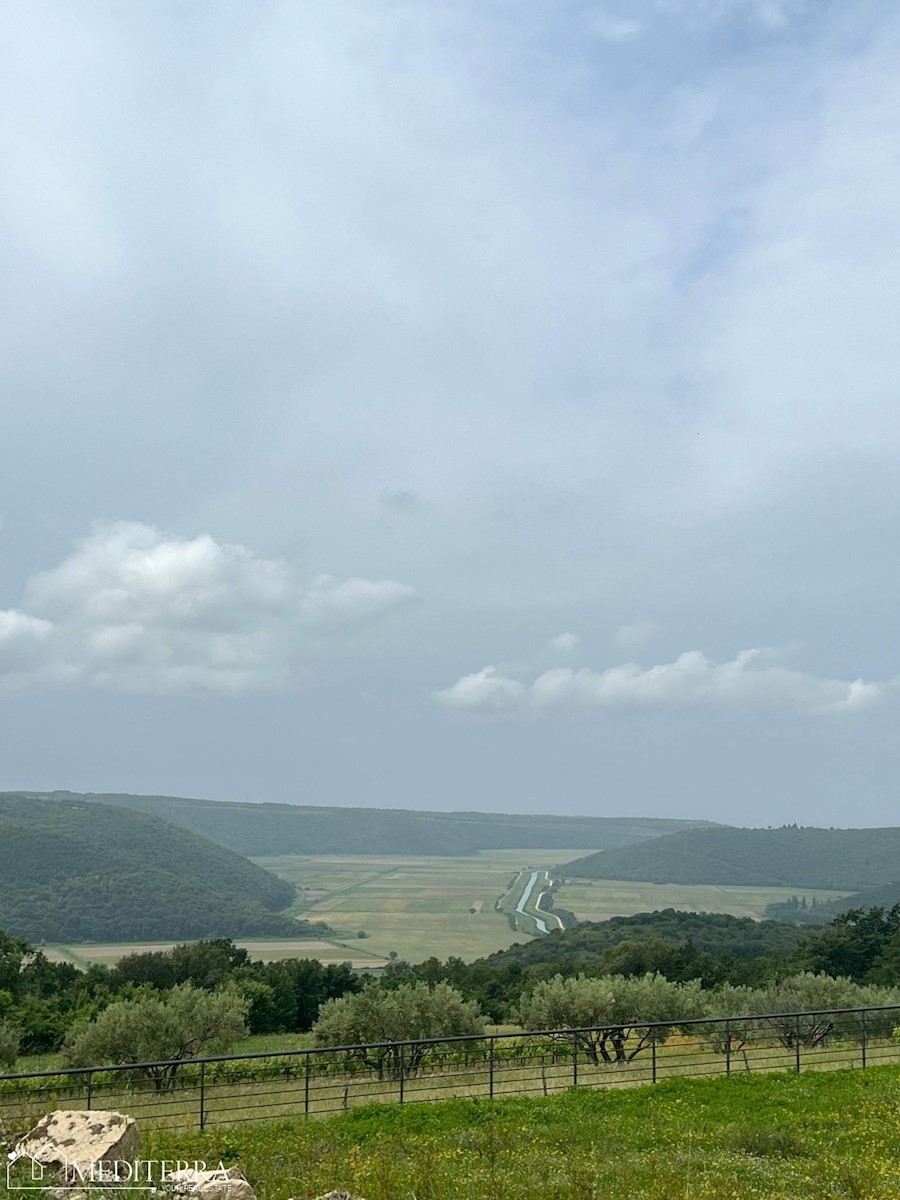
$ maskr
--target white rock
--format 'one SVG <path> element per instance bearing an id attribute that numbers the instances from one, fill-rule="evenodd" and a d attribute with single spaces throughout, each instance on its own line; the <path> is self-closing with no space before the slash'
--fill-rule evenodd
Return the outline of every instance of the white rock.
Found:
<path id="1" fill-rule="evenodd" d="M 140 1144 L 138 1127 L 133 1119 L 117 1112 L 92 1110 L 58 1110 L 44 1117 L 15 1147 L 13 1155 L 16 1159 L 27 1156 L 54 1174 L 71 1181 L 107 1178 L 114 1173 L 117 1165 L 132 1162 L 138 1155 Z"/>
<path id="2" fill-rule="evenodd" d="M 196 1200 L 256 1200 L 254 1192 L 243 1174 L 238 1168 L 233 1167 L 222 1170 L 205 1171 L 190 1168 L 170 1173 L 165 1178 L 164 1182 L 176 1196 L 192 1197 Z"/>

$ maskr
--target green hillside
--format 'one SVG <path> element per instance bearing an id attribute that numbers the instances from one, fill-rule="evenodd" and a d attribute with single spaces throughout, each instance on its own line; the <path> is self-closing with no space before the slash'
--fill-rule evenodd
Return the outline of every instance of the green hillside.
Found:
<path id="1" fill-rule="evenodd" d="M 96 802 L 133 809 L 156 816 L 209 838 L 241 854 L 256 857 L 291 854 L 374 854 L 467 855 L 482 850 L 562 846 L 590 848 L 623 846 L 676 831 L 706 825 L 702 822 L 661 819 L 512 815 L 502 814 L 425 812 L 397 809 L 348 808 L 267 803 L 231 803 L 177 797 L 56 792 L 31 794 L 46 799 Z"/>
<path id="2" fill-rule="evenodd" d="M 0 928 L 36 941 L 56 941 L 173 939 L 212 936 L 295 936 L 302 932 L 298 924 L 280 913 L 294 899 L 294 887 L 233 852 L 153 816 L 120 808 L 71 800 L 43 800 L 24 795 L 0 795 Z"/>
<path id="3" fill-rule="evenodd" d="M 861 890 L 888 884 L 900 877 L 900 828 L 870 829 L 826 829 L 791 826 L 771 829 L 742 829 L 720 826 L 687 830 L 627 847 L 593 854 L 558 867 L 560 874 L 578 877 L 669 883 L 805 887 L 841 890 Z"/>
<path id="4" fill-rule="evenodd" d="M 716 955 L 726 954 L 738 959 L 750 959 L 769 954 L 788 953 L 794 950 L 805 936 L 805 930 L 782 923 L 721 914 L 685 912 L 668 909 L 655 912 L 616 917 L 600 922 L 584 922 L 572 928 L 552 931 L 546 936 L 514 945 L 480 961 L 496 968 L 515 964 L 523 968 L 546 964 L 554 970 L 572 971 L 594 967 L 610 950 L 624 943 L 647 942 L 667 942 L 681 947 L 688 941 L 697 952 Z"/>

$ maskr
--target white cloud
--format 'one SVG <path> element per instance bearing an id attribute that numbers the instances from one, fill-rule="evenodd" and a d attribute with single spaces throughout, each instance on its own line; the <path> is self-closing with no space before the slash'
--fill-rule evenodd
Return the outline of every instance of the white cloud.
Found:
<path id="1" fill-rule="evenodd" d="M 634 650 L 642 648 L 659 632 L 659 626 L 652 622 L 645 621 L 622 626 L 617 632 L 615 640 L 620 647 L 627 650 Z"/>
<path id="2" fill-rule="evenodd" d="M 629 18 L 624 18 L 604 12 L 596 12 L 590 15 L 588 24 L 591 32 L 604 41 L 612 43 L 618 43 L 628 41 L 643 31 L 645 27 L 643 22 Z"/>
<path id="3" fill-rule="evenodd" d="M 302 611 L 304 618 L 314 625 L 329 626 L 341 626 L 351 622 L 371 619 L 414 600 L 416 593 L 411 587 L 389 580 L 369 580 L 354 577 L 342 580 L 330 575 L 322 575 L 315 579 L 303 598 Z"/>
<path id="4" fill-rule="evenodd" d="M 18 676 L 40 669 L 44 661 L 46 644 L 51 640 L 55 630 L 52 623 L 16 610 L 0 610 L 0 679 Z"/>
<path id="5" fill-rule="evenodd" d="M 550 639 L 549 646 L 552 651 L 567 654 L 571 653 L 577 648 L 580 640 L 577 635 L 570 632 L 565 632 Z"/>
<path id="6" fill-rule="evenodd" d="M 463 677 L 449 688 L 434 694 L 437 700 L 448 707 L 467 711 L 500 712 L 536 715 L 561 710 L 699 708 L 728 709 L 757 709 L 815 715 L 857 712 L 878 703 L 889 684 L 821 678 L 780 665 L 775 651 L 751 649 L 740 652 L 732 661 L 716 664 L 699 651 L 684 652 L 675 661 L 643 669 L 632 662 L 598 672 L 587 669 L 556 668 L 545 672 L 528 685 L 499 673 L 493 666 Z"/>
<path id="7" fill-rule="evenodd" d="M 496 667 L 488 666 L 479 671 L 460 678 L 451 688 L 435 693 L 436 699 L 450 708 L 479 711 L 515 711 L 528 706 L 528 690 L 525 685 L 498 672 Z"/>
<path id="8" fill-rule="evenodd" d="M 384 615 L 415 597 L 413 589 L 394 581 L 320 576 L 304 589 L 286 562 L 259 558 L 243 546 L 219 543 L 207 534 L 185 540 L 140 523 L 121 522 L 97 527 L 59 566 L 34 576 L 25 589 L 24 610 L 0 611 L 0 683 L 85 681 L 97 686 L 136 692 L 153 692 L 198 689 L 234 693 L 284 684 L 303 633 L 325 626 L 336 630 Z"/>

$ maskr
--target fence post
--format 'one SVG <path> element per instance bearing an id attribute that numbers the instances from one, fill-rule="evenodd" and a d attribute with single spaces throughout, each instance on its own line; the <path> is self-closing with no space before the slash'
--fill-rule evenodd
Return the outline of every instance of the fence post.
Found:
<path id="1" fill-rule="evenodd" d="M 200 1093 L 199 1126 L 201 1131 L 205 1130 L 206 1120 L 205 1097 L 206 1069 L 206 1065 L 203 1061 L 200 1065 Z"/>
<path id="2" fill-rule="evenodd" d="M 867 1013 L 864 1009 L 861 1013 L 861 1066 L 863 1070 L 867 1067 Z"/>
<path id="3" fill-rule="evenodd" d="M 495 1047 L 495 1039 L 491 1037 L 489 1043 L 489 1098 L 494 1099 L 494 1079 L 495 1059 L 494 1055 Z"/>
<path id="4" fill-rule="evenodd" d="M 731 1025 L 730 1020 L 726 1020 L 725 1027 L 725 1049 L 726 1071 L 726 1076 L 730 1076 L 731 1072 Z"/>
<path id="5" fill-rule="evenodd" d="M 795 1016 L 795 1069 L 798 1074 L 801 1070 L 801 1036 L 800 1015 Z"/>
<path id="6" fill-rule="evenodd" d="M 652 1058 L 652 1081 L 655 1085 L 657 1081 L 657 1031 L 655 1025 L 652 1030 L 651 1052 Z"/>
<path id="7" fill-rule="evenodd" d="M 93 1072 L 88 1074 L 87 1083 L 86 1107 L 89 1111 L 92 1106 L 93 1080 Z"/>
<path id="8" fill-rule="evenodd" d="M 304 1095 L 304 1115 L 308 1118 L 310 1109 L 310 1064 L 311 1054 L 308 1050 L 305 1055 Z"/>
<path id="9" fill-rule="evenodd" d="M 577 1087 L 578 1083 L 578 1035 L 573 1032 L 572 1045 L 572 1057 L 573 1079 L 572 1083 L 573 1087 Z"/>
<path id="10" fill-rule="evenodd" d="M 398 1048 L 399 1054 L 399 1102 L 404 1103 L 405 1082 L 404 1073 L 404 1048 L 401 1044 Z"/>

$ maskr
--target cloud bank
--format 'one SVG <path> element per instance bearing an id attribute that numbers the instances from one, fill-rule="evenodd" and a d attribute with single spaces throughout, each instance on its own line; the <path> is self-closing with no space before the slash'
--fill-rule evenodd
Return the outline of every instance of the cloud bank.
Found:
<path id="1" fill-rule="evenodd" d="M 26 587 L 21 610 L 0 610 L 0 687 L 27 683 L 56 684 L 83 681 L 98 687 L 135 692 L 198 690 L 236 693 L 284 684 L 303 637 L 345 629 L 386 615 L 414 599 L 414 589 L 392 580 L 342 579 L 323 574 L 306 587 L 300 584 L 288 562 L 260 558 L 241 545 L 219 543 L 208 534 L 185 540 L 140 523 L 120 522 L 99 526 L 57 567 L 34 576 Z"/>
<path id="2" fill-rule="evenodd" d="M 889 684 L 821 678 L 779 664 L 776 650 L 747 649 L 728 662 L 715 663 L 699 650 L 683 652 L 676 660 L 644 669 L 633 662 L 599 671 L 561 667 L 549 670 L 528 684 L 503 674 L 491 665 L 463 677 L 447 689 L 435 693 L 435 699 L 448 708 L 465 711 L 537 716 L 554 712 L 602 709 L 756 709 L 808 715 L 840 714 L 861 711 L 879 702 Z"/>

